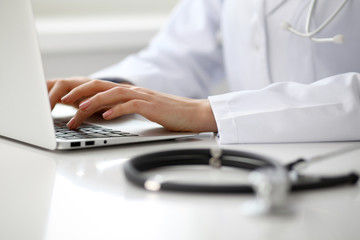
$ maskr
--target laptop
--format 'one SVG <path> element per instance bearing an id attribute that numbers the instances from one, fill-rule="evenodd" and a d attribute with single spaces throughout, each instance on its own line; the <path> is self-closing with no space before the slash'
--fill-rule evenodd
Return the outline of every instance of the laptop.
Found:
<path id="1" fill-rule="evenodd" d="M 138 116 L 134 115 L 121 117 L 117 120 L 108 122 L 106 127 L 101 126 L 106 120 L 93 119 L 97 125 L 95 127 L 87 123 L 77 131 L 70 131 L 59 122 L 54 123 L 50 108 L 46 84 L 31 4 L 31 0 L 0 0 L 0 108 L 1 113 L 0 136 L 17 140 L 51 150 L 60 149 L 74 149 L 96 147 L 119 144 L 124 144 L 172 139 L 193 136 L 195 133 L 187 133 L 171 132 L 158 125 Z M 55 130 L 56 126 L 61 130 Z M 79 136 L 74 136 L 80 132 Z M 60 137 L 56 138 L 57 133 Z"/>

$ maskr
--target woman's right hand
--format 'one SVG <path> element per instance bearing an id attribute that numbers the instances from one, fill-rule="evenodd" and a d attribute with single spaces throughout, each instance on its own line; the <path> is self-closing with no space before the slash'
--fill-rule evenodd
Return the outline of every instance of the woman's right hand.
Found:
<path id="1" fill-rule="evenodd" d="M 74 106 L 79 109 L 67 125 L 71 129 L 75 129 L 90 116 L 99 112 L 103 112 L 103 119 L 110 120 L 119 117 L 123 115 L 137 113 L 150 120 L 159 124 L 172 131 L 213 132 L 217 132 L 217 125 L 208 99 L 192 99 L 154 91 L 147 89 L 126 84 L 122 84 L 99 80 L 80 77 L 76 78 L 58 79 L 48 81 L 48 86 L 51 105 L 52 109 L 57 103 L 61 103 Z"/>

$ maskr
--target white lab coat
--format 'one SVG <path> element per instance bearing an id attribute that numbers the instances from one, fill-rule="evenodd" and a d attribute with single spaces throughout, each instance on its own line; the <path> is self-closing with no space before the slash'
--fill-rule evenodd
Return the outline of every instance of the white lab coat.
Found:
<path id="1" fill-rule="evenodd" d="M 129 57 L 120 63 L 98 72 L 91 76 L 100 78 L 115 77 L 127 79 L 138 85 L 156 90 L 189 97 L 202 98 L 208 97 L 211 87 L 223 79 L 228 81 L 230 93 L 209 97 L 212 109 L 216 119 L 221 143 L 302 142 L 360 140 L 360 33 L 360 0 L 350 0 L 339 14 L 317 37 L 331 37 L 337 34 L 342 34 L 346 37 L 343 45 L 331 43 L 316 43 L 283 30 L 280 23 L 287 21 L 298 30 L 304 31 L 309 0 L 183 0 L 175 9 L 168 23 L 153 40 L 148 47 L 139 53 Z M 338 6 L 341 0 L 319 0 L 315 9 L 311 29 L 317 28 Z"/>

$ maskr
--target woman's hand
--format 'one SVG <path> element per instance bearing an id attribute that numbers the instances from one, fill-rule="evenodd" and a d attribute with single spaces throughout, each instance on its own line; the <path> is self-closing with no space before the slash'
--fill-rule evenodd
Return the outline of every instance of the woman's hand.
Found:
<path id="1" fill-rule="evenodd" d="M 75 129 L 90 116 L 97 112 L 107 110 L 102 114 L 105 120 L 109 120 L 126 114 L 137 113 L 152 121 L 156 122 L 168 129 L 174 131 L 189 131 L 198 132 L 217 131 L 216 123 L 208 99 L 198 100 L 192 99 L 166 94 L 135 86 L 123 84 L 119 84 L 100 80 L 92 80 L 85 78 L 72 78 L 64 79 L 50 80 L 48 84 L 51 106 L 54 107 L 56 103 L 60 102 L 78 107 L 79 109 L 73 118 L 69 121 L 68 126 L 71 129 Z"/>

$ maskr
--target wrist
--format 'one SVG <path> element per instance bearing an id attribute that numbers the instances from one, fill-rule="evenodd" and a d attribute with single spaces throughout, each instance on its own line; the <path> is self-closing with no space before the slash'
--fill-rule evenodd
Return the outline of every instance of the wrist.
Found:
<path id="1" fill-rule="evenodd" d="M 198 132 L 217 132 L 218 130 L 214 114 L 213 113 L 210 103 L 208 99 L 204 99 L 202 100 L 198 100 L 200 101 L 200 105 L 199 118 L 200 119 L 199 124 L 200 125 L 199 127 L 200 131 Z"/>

